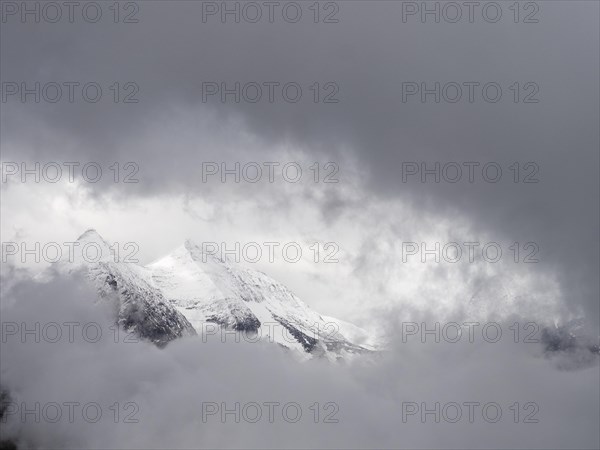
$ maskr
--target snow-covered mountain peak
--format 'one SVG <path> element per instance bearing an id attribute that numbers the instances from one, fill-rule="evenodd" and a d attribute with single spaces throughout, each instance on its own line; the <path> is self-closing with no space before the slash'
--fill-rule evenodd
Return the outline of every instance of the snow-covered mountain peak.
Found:
<path id="1" fill-rule="evenodd" d="M 83 244 L 88 243 L 95 243 L 99 245 L 109 247 L 109 245 L 95 229 L 88 229 L 82 234 L 78 237 L 77 241 Z"/>
<path id="2" fill-rule="evenodd" d="M 372 350 L 365 331 L 345 322 L 323 316 L 314 311 L 285 286 L 262 272 L 223 259 L 206 251 L 189 239 L 185 243 L 166 256 L 147 266 L 148 274 L 154 286 L 161 290 L 167 300 L 179 310 L 200 333 L 209 324 L 216 324 L 220 327 L 245 333 L 254 333 L 283 346 L 316 355 L 324 355 L 329 358 Z"/>
<path id="3" fill-rule="evenodd" d="M 261 272 L 213 255 L 210 248 L 204 249 L 189 239 L 169 254 L 146 266 L 115 260 L 109 243 L 92 228 L 78 237 L 74 260 L 60 261 L 54 267 L 67 274 L 84 269 L 91 283 L 97 288 L 100 298 L 114 300 L 118 311 L 118 322 L 125 328 L 162 346 L 172 339 L 195 334 L 215 334 L 215 329 L 235 331 L 297 351 L 304 357 L 319 356 L 334 360 L 340 357 L 367 352 L 374 350 L 367 332 L 346 322 L 321 315 L 313 310 L 284 285 Z"/>
<path id="4" fill-rule="evenodd" d="M 108 242 L 104 240 L 100 234 L 94 229 L 88 229 L 77 239 L 72 253 L 65 253 L 62 258 L 62 262 L 68 262 L 76 265 L 103 262 L 108 262 L 114 260 L 112 251 Z"/>
<path id="5" fill-rule="evenodd" d="M 112 252 L 111 245 L 106 241 L 94 229 L 89 229 L 80 236 L 73 247 L 75 251 L 53 264 L 44 279 L 50 279 L 55 272 L 69 276 L 76 272 L 83 271 L 90 283 L 98 291 L 98 298 L 112 303 L 116 312 L 116 321 L 127 331 L 136 333 L 140 338 L 149 340 L 159 346 L 164 346 L 170 341 L 179 337 L 195 335 L 195 329 L 179 311 L 166 300 L 162 292 L 154 286 L 145 269 L 137 264 L 119 261 Z"/>
<path id="6" fill-rule="evenodd" d="M 211 259 L 218 259 L 209 253 L 203 251 L 202 247 L 198 245 L 190 239 L 186 239 L 183 246 L 186 251 L 194 261 L 199 262 L 204 262 L 204 263 L 208 261 L 209 257 L 213 257 Z"/>
<path id="7" fill-rule="evenodd" d="M 205 248 L 196 244 L 192 239 L 186 239 L 183 245 L 183 247 L 193 260 L 200 263 L 210 263 L 230 265 L 233 263 L 226 255 L 222 255 L 218 248 Z"/>

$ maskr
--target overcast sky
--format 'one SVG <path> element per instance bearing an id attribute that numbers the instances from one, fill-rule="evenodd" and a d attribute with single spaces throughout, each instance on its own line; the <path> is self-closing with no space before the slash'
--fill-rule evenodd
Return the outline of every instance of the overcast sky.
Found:
<path id="1" fill-rule="evenodd" d="M 600 63 L 599 2 L 587 1 L 483 2 L 472 11 L 463 3 L 442 4 L 428 1 L 427 8 L 439 8 L 439 21 L 418 2 L 382 1 L 282 2 L 271 9 L 262 3 L 237 3 L 241 17 L 221 14 L 222 2 L 150 1 L 98 3 L 84 10 L 27 1 L 27 7 L 40 12 L 23 14 L 23 2 L 0 2 L 0 157 L 2 165 L 1 242 L 69 243 L 91 227 L 123 250 L 127 242 L 137 243 L 139 263 L 148 265 L 190 239 L 200 243 L 298 242 L 304 253 L 296 264 L 283 259 L 243 262 L 282 282 L 319 313 L 350 321 L 371 330 L 392 345 L 379 364 L 344 366 L 294 365 L 285 355 L 258 347 L 201 346 L 193 339 L 172 344 L 163 352 L 143 343 L 132 348 L 69 346 L 6 346 L 3 378 L 24 400 L 93 396 L 140 402 L 145 433 L 105 426 L 77 429 L 33 426 L 25 433 L 33 444 L 63 446 L 67 435 L 73 447 L 171 446 L 382 447 L 524 447 L 597 447 L 598 367 L 564 372 L 542 357 L 540 347 L 398 345 L 398 322 L 412 320 L 497 320 L 508 326 L 514 318 L 545 324 L 584 317 L 598 336 L 600 251 Z M 213 392 L 215 397 L 269 400 L 305 398 L 338 402 L 344 419 L 338 428 L 290 427 L 197 427 L 197 405 Z M 398 426 L 398 404 L 415 398 L 464 402 L 483 396 L 490 401 L 536 401 L 542 411 L 540 427 L 458 427 Z M 9 320 L 63 320 L 67 311 L 75 320 L 92 320 L 96 313 L 80 302 L 80 287 L 58 280 L 41 292 L 28 282 L 17 284 L 13 264 L 39 272 L 48 264 L 20 263 L 18 254 L 2 264 L 3 285 L 17 288 L 2 295 Z M 459 262 L 420 260 L 420 253 L 403 260 L 407 242 L 421 244 L 480 243 L 473 262 L 464 251 Z M 203 172 L 225 163 L 229 169 L 255 162 L 264 170 L 257 183 Z M 58 182 L 21 180 L 21 163 L 29 168 L 54 162 L 64 169 Z M 335 262 L 313 261 L 312 243 L 334 243 Z M 480 249 L 493 242 L 504 250 L 499 262 L 486 261 Z M 89 162 L 103 170 L 97 183 L 85 179 L 80 168 Z M 301 181 L 291 182 L 281 168 L 289 162 L 302 168 Z M 441 165 L 439 183 L 431 172 L 422 179 L 422 163 L 429 170 Z M 70 378 L 75 360 L 81 385 Z M 274 164 L 274 182 L 268 180 L 267 164 Z M 178 428 L 165 427 L 174 411 Z M 77 164 L 71 182 L 65 164 Z M 130 373 L 118 371 L 134 359 Z M 232 360 L 246 370 L 232 370 Z M 255 165 L 242 175 L 253 177 Z"/>
<path id="2" fill-rule="evenodd" d="M 40 21 L 5 10 L 1 33 L 2 118 L 2 162 L 98 162 L 105 169 L 100 182 L 82 183 L 18 183 L 18 174 L 3 184 L 2 240 L 52 241 L 73 240 L 87 228 L 96 228 L 108 241 L 138 241 L 143 263 L 159 257 L 189 237 L 201 241 L 337 241 L 344 256 L 336 267 L 277 266 L 270 269 L 310 303 L 318 303 L 326 312 L 357 316 L 332 293 L 346 286 L 348 276 L 358 277 L 362 288 L 382 273 L 376 266 L 396 267 L 379 284 L 403 283 L 411 273 L 399 262 L 399 243 L 428 235 L 428 245 L 449 240 L 507 243 L 537 243 L 539 264 L 484 267 L 500 276 L 527 275 L 531 284 L 513 295 L 537 295 L 543 286 L 578 315 L 584 312 L 590 321 L 598 323 L 598 147 L 598 4 L 594 2 L 541 2 L 519 10 L 518 24 L 511 5 L 502 3 L 500 19 L 494 23 L 494 9 L 474 9 L 471 24 L 466 6 L 458 23 L 450 23 L 456 10 L 442 9 L 439 24 L 434 16 L 404 15 L 402 3 L 349 1 L 321 7 L 318 24 L 309 3 L 301 2 L 302 18 L 292 24 L 296 9 L 274 9 L 272 24 L 266 6 L 258 23 L 249 23 L 256 11 L 242 9 L 239 24 L 233 16 L 203 15 L 202 2 L 148 2 L 121 8 L 118 22 L 106 3 L 96 24 L 87 22 L 78 8 L 70 24 L 66 6 L 58 23 L 48 23 L 55 10 L 40 10 Z M 305 170 L 301 183 L 261 183 L 220 183 L 217 175 L 202 183 L 202 161 L 222 163 L 300 162 Z M 405 162 L 456 163 L 464 169 L 459 182 L 421 182 L 418 174 L 403 181 L 402 170 Z M 232 96 L 206 95 L 207 83 L 257 83 L 263 86 L 263 98 L 254 104 L 245 99 L 256 96 L 250 85 L 237 104 Z M 426 89 L 452 82 L 462 85 L 462 98 L 453 104 L 455 85 L 448 85 L 437 104 L 432 93 L 422 103 L 419 93 L 403 98 L 403 82 L 426 83 Z M 324 177 L 324 164 L 331 161 L 339 165 L 335 184 L 312 183 L 309 166 L 318 161 Z M 123 178 L 127 161 L 138 165 L 137 184 L 113 183 L 109 165 L 118 161 Z M 302 96 L 296 104 L 285 100 L 280 86 L 293 81 L 302 87 Z M 84 100 L 80 89 L 91 81 L 101 86 L 103 95 L 95 104 Z M 490 161 L 504 170 L 498 183 L 485 182 L 481 168 Z M 451 288 L 436 272 L 441 267 L 428 265 L 427 283 Z M 30 88 L 41 82 L 41 102 L 30 95 L 22 101 L 21 82 Z M 44 100 L 57 95 L 48 82 L 62 83 L 63 96 L 56 104 Z M 494 87 L 484 93 L 481 87 L 490 82 L 498 83 L 503 95 L 493 104 Z M 65 82 L 78 82 L 70 103 Z M 471 184 L 464 163 L 477 163 Z M 267 82 L 279 82 L 269 103 Z M 514 164 L 519 163 L 519 183 L 513 183 Z M 474 264 L 448 269 L 463 274 Z M 468 98 L 468 82 L 474 82 L 472 103 Z M 138 103 L 121 103 L 129 93 Z M 86 18 L 93 21 L 95 9 L 87 9 Z M 539 183 L 522 183 L 528 174 Z M 116 81 L 120 102 L 114 103 Z M 319 101 L 314 103 L 316 81 Z"/>

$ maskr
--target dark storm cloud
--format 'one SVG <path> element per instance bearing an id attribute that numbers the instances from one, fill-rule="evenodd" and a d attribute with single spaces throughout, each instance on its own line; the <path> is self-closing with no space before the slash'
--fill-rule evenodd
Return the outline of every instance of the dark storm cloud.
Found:
<path id="1" fill-rule="evenodd" d="M 412 17 L 403 24 L 401 2 L 339 2 L 338 23 L 312 23 L 307 3 L 302 3 L 306 19 L 294 25 L 278 18 L 274 23 L 221 23 L 217 17 L 202 23 L 202 2 L 140 2 L 137 24 L 90 23 L 25 24 L 12 20 L 2 24 L 2 81 L 96 81 L 104 87 L 104 98 L 97 103 L 22 104 L 12 99 L 2 105 L 3 160 L 139 161 L 141 183 L 129 191 L 141 195 L 173 191 L 204 192 L 200 172 L 201 161 L 275 160 L 278 146 L 289 145 L 319 161 L 357 159 L 371 195 L 397 197 L 437 212 L 456 208 L 481 229 L 500 239 L 538 243 L 541 249 L 539 269 L 558 273 L 566 302 L 585 306 L 589 320 L 597 322 L 599 297 L 598 134 L 598 4 L 594 2 L 539 2 L 538 23 L 515 23 L 506 3 L 499 23 L 489 23 L 476 13 L 475 23 L 423 23 Z M 504 170 L 500 183 L 486 183 L 479 177 L 475 183 L 419 183 L 416 176 L 402 183 L 402 163 L 406 161 L 499 163 Z M 202 103 L 202 86 L 202 82 L 299 82 L 305 91 L 301 102 L 221 103 L 216 95 Z M 475 103 L 419 103 L 417 95 L 402 103 L 402 82 L 499 82 L 504 92 L 499 103 L 484 102 L 478 90 Z M 135 82 L 140 87 L 138 104 L 113 104 L 107 87 L 116 82 Z M 513 184 L 510 164 L 531 162 L 539 164 L 538 184 Z M 339 103 L 314 104 L 309 85 L 334 81 L 339 87 Z M 538 103 L 513 103 L 511 84 L 536 83 Z M 321 205 L 330 219 L 332 210 L 354 206 L 331 195 Z"/>

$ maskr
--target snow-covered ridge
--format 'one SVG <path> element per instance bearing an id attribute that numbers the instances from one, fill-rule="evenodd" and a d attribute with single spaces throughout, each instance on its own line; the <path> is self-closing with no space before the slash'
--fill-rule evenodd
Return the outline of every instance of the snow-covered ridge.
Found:
<path id="1" fill-rule="evenodd" d="M 116 297 L 119 304 L 119 321 L 123 326 L 160 345 L 176 338 L 194 334 L 230 336 L 233 330 L 253 342 L 261 340 L 279 344 L 308 356 L 320 356 L 332 359 L 374 351 L 373 340 L 366 331 L 346 322 L 319 314 L 311 309 L 285 286 L 263 273 L 202 252 L 201 248 L 189 240 L 169 254 L 147 266 L 115 261 L 109 244 L 94 230 L 88 230 L 77 240 L 81 245 L 76 248 L 74 258 L 53 265 L 62 273 L 84 269 L 102 298 Z M 102 251 L 99 260 L 92 262 L 81 253 L 86 245 Z"/>
<path id="2" fill-rule="evenodd" d="M 99 298 L 113 303 L 116 310 L 116 322 L 126 330 L 154 343 L 159 346 L 163 346 L 173 339 L 196 334 L 194 328 L 180 312 L 166 301 L 161 291 L 150 283 L 136 264 L 116 262 L 109 245 L 95 230 L 88 230 L 77 240 L 74 255 L 70 255 L 53 264 L 52 268 L 59 273 L 68 275 L 83 270 L 92 285 L 96 288 Z M 99 252 L 92 257 L 84 252 L 91 247 Z"/>
<path id="3" fill-rule="evenodd" d="M 199 246 L 189 240 L 170 254 L 149 265 L 146 269 L 153 282 L 170 302 L 191 322 L 198 332 L 214 329 L 206 324 L 217 324 L 222 327 L 256 335 L 289 348 L 329 357 L 345 356 L 373 350 L 366 332 L 346 322 L 323 316 L 314 311 L 285 286 L 261 272 L 256 271 L 203 252 Z M 354 341 L 357 336 L 362 343 Z"/>

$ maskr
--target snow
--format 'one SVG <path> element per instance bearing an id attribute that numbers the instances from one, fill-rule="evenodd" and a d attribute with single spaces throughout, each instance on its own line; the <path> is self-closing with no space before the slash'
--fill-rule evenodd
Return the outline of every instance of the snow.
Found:
<path id="1" fill-rule="evenodd" d="M 120 322 L 162 345 L 172 339 L 196 333 L 203 334 L 209 329 L 214 332 L 215 325 L 230 335 L 232 330 L 286 347 L 304 355 L 319 356 L 333 360 L 371 351 L 376 348 L 373 340 L 366 331 L 347 322 L 318 314 L 309 307 L 285 286 L 263 273 L 202 252 L 201 248 L 189 240 L 169 254 L 146 266 L 116 261 L 107 242 L 94 230 L 88 230 L 78 239 L 73 256 L 53 264 L 61 273 L 70 273 L 83 268 L 102 298 L 117 298 Z M 144 314 L 139 318 L 140 308 Z M 134 319 L 132 311 L 138 312 Z"/>
<path id="2" fill-rule="evenodd" d="M 373 341 L 365 330 L 343 321 L 329 317 L 325 317 L 312 310 L 285 286 L 261 272 L 245 268 L 238 264 L 202 252 L 201 248 L 189 240 L 168 255 L 151 264 L 146 268 L 154 286 L 161 290 L 165 297 L 179 309 L 199 332 L 211 317 L 227 327 L 244 329 L 257 320 L 261 325 L 257 331 L 265 338 L 289 348 L 304 351 L 309 339 L 292 336 L 296 331 L 319 341 L 318 345 L 324 354 L 334 353 L 336 357 L 343 354 L 373 350 Z M 327 347 L 337 348 L 332 350 Z"/>

